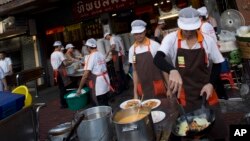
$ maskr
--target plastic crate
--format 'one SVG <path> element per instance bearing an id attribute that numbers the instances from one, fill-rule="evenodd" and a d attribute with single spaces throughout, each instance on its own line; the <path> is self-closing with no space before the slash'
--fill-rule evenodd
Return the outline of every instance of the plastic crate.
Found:
<path id="1" fill-rule="evenodd" d="M 89 88 L 86 87 L 82 89 L 86 90 L 85 91 L 85 93 L 78 96 L 72 97 L 68 97 L 68 95 L 69 95 L 76 92 L 76 90 L 71 91 L 64 96 L 64 98 L 65 98 L 68 105 L 68 108 L 71 110 L 79 110 L 85 107 L 88 103 Z"/>
<path id="2" fill-rule="evenodd" d="M 9 92 L 0 92 L 0 120 L 5 118 L 15 113 L 21 109 L 23 108 L 24 104 L 25 96 L 21 94 L 13 94 Z"/>

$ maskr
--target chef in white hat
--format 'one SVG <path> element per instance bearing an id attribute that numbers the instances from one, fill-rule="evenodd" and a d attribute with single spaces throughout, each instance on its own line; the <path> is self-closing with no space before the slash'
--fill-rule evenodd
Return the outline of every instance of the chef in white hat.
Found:
<path id="1" fill-rule="evenodd" d="M 108 105 L 108 93 L 111 89 L 113 92 L 113 88 L 110 85 L 110 80 L 108 75 L 107 70 L 106 64 L 105 57 L 102 53 L 98 52 L 97 47 L 97 43 L 95 39 L 92 38 L 87 40 L 85 45 L 86 45 L 90 54 L 85 57 L 85 61 L 84 72 L 77 91 L 77 94 L 80 94 L 82 88 L 87 81 L 88 79 L 89 81 L 88 85 L 91 90 L 91 94 L 94 105 Z"/>
<path id="2" fill-rule="evenodd" d="M 67 76 L 66 69 L 65 67 L 71 64 L 72 62 L 66 59 L 64 55 L 61 50 L 62 45 L 61 41 L 55 41 L 53 45 L 54 46 L 54 50 L 50 57 L 51 64 L 53 69 L 54 78 L 54 82 L 57 84 L 60 91 L 60 100 L 61 108 L 67 108 L 68 106 L 65 99 L 64 100 L 64 96 L 67 92 L 66 91 L 67 87 L 70 88 L 72 83 L 69 77 Z"/>
<path id="3" fill-rule="evenodd" d="M 212 63 L 218 64 L 224 61 L 224 59 L 219 50 L 214 40 L 210 36 L 203 34 L 198 30 L 201 24 L 201 20 L 199 18 L 199 12 L 195 9 L 189 7 L 182 9 L 179 13 L 179 17 L 177 23 L 180 29 L 165 36 L 159 49 L 154 59 L 155 64 L 162 70 L 169 73 L 169 87 L 173 95 L 174 94 L 178 93 L 178 97 L 179 101 L 184 107 L 186 112 L 191 112 L 201 107 L 202 100 L 202 96 L 206 97 L 208 105 L 215 110 L 216 115 L 216 119 L 214 124 L 211 130 L 208 134 L 212 136 L 214 140 L 219 139 L 224 139 L 227 135 L 227 130 L 224 123 L 220 113 L 220 109 L 217 95 L 212 84 L 212 80 L 210 75 L 211 71 L 209 65 Z M 171 58 L 166 60 L 165 58 Z"/>
<path id="4" fill-rule="evenodd" d="M 164 31 L 163 30 L 164 26 L 165 28 L 165 21 L 163 20 L 159 20 L 158 23 L 157 27 L 155 29 L 154 35 L 155 41 L 158 41 L 156 42 L 161 43 L 162 40 L 165 35 Z"/>
<path id="5" fill-rule="evenodd" d="M 129 63 L 132 63 L 133 72 L 134 94 L 134 98 L 138 98 L 138 97 L 143 95 L 145 100 L 146 99 L 150 99 L 160 95 L 166 95 L 166 90 L 165 86 L 166 82 L 163 76 L 161 71 L 155 66 L 153 62 L 153 58 L 155 55 L 160 45 L 159 43 L 146 37 L 146 25 L 147 25 L 144 21 L 140 20 L 134 20 L 131 24 L 131 29 L 132 27 L 131 34 L 134 36 L 135 42 L 130 48 L 129 51 Z"/>
<path id="6" fill-rule="evenodd" d="M 82 57 L 80 52 L 76 49 L 74 49 L 75 47 L 73 44 L 69 43 L 68 43 L 65 48 L 67 50 L 65 54 L 65 55 L 68 60 L 75 61 L 75 62 L 79 61 L 81 57 Z"/>
<path id="7" fill-rule="evenodd" d="M 119 93 L 123 90 L 127 88 L 128 84 L 127 83 L 127 78 L 124 71 L 123 64 L 123 58 L 125 53 L 124 49 L 124 45 L 120 37 L 119 36 L 115 36 L 109 33 L 109 32 L 104 34 L 104 39 L 109 40 L 110 44 L 110 52 L 109 50 L 106 54 L 107 58 L 110 54 L 111 51 L 113 64 L 115 71 L 115 75 L 117 78 L 119 87 L 117 91 Z"/>
<path id="8" fill-rule="evenodd" d="M 206 7 L 202 7 L 196 10 L 199 12 L 201 21 L 200 31 L 203 33 L 208 35 L 212 37 L 215 41 L 216 43 L 217 41 L 217 37 L 215 31 L 213 27 L 208 21 L 208 16 L 207 9 Z"/>
<path id="9" fill-rule="evenodd" d="M 209 16 L 208 11 L 206 7 L 204 6 L 196 10 L 200 13 L 200 17 L 201 15 L 204 21 L 205 20 L 209 23 L 211 24 L 214 29 L 215 32 L 217 32 L 217 23 L 215 19 L 210 15 Z"/>

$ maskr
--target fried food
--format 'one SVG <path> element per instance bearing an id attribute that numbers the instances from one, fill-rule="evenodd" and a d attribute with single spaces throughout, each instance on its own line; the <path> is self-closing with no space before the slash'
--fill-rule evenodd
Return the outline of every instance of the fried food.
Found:
<path id="1" fill-rule="evenodd" d="M 155 101 L 149 101 L 145 103 L 144 102 L 143 106 L 148 107 L 152 108 L 151 109 L 157 105 L 157 102 Z"/>
<path id="2" fill-rule="evenodd" d="M 198 132 L 203 130 L 208 127 L 210 123 L 206 120 L 208 119 L 202 118 L 200 118 L 196 117 L 196 119 L 195 117 L 190 125 L 191 130 L 190 128 L 190 130 L 198 131 Z"/>
<path id="3" fill-rule="evenodd" d="M 131 108 L 135 106 L 139 105 L 139 101 L 134 101 L 136 100 L 132 101 L 128 101 L 125 106 L 125 109 Z"/>

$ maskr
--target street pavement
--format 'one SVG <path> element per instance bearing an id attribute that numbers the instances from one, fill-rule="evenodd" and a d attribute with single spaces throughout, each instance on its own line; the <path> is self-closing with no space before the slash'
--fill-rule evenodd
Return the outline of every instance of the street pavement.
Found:
<path id="1" fill-rule="evenodd" d="M 39 123 L 40 127 L 39 131 L 40 141 L 44 141 L 48 140 L 48 132 L 49 130 L 57 125 L 67 122 L 71 122 L 74 118 L 76 111 L 72 111 L 68 109 L 62 109 L 60 108 L 59 97 L 59 91 L 57 87 L 53 86 L 51 87 L 47 87 L 49 88 L 39 90 L 39 91 L 37 99 L 34 95 L 34 92 L 30 92 L 33 96 L 33 103 L 46 103 L 46 107 L 45 107 L 40 110 L 39 117 Z M 222 112 L 225 116 L 225 121 L 228 125 L 233 124 L 240 123 L 240 122 L 245 114 L 250 112 L 250 98 L 241 98 L 239 90 L 235 89 L 227 89 L 227 93 L 229 97 L 229 100 L 220 100 L 220 101 Z M 118 95 L 113 95 L 109 102 L 110 106 L 112 107 L 113 111 L 115 111 L 119 110 L 119 104 L 129 99 L 133 98 L 132 87 L 131 85 L 130 88 L 127 90 Z M 89 106 L 90 105 L 86 106 L 83 110 L 89 107 Z M 132 83 L 131 80 L 130 83 Z"/>

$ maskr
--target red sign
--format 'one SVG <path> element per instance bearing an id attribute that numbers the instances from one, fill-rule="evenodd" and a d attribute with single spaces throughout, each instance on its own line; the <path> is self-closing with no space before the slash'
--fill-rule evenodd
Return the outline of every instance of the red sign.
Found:
<path id="1" fill-rule="evenodd" d="M 118 10 L 125 8 L 130 8 L 128 7 L 134 6 L 135 2 L 135 0 L 74 0 L 72 5 L 74 17 L 79 19 L 80 18 L 90 17 L 96 15 L 98 15 L 102 13 L 105 13 Z"/>

